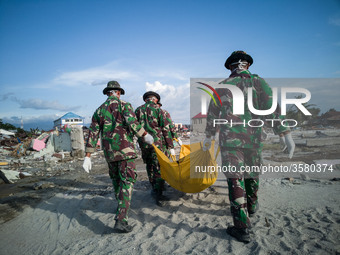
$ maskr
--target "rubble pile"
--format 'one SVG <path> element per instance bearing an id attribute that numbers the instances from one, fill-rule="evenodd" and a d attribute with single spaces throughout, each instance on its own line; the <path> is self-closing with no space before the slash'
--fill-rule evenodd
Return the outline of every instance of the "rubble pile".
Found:
<path id="1" fill-rule="evenodd" d="M 53 176 L 57 176 L 69 171 L 73 171 L 77 169 L 81 170 L 81 165 L 85 154 L 84 135 L 83 128 L 76 126 L 69 128 L 69 132 L 61 132 L 57 130 L 46 132 L 34 137 L 28 137 L 23 135 L 14 137 L 12 134 L 1 132 L 0 139 L 0 182 L 12 183 L 19 179 L 35 176 L 43 176 L 48 177 Z"/>

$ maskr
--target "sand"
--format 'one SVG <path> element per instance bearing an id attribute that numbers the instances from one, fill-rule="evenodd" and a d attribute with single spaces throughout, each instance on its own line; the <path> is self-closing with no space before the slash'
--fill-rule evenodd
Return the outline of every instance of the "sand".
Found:
<path id="1" fill-rule="evenodd" d="M 339 182 L 323 181 L 300 181 L 300 184 L 293 184 L 286 180 L 274 179 L 262 179 L 259 194 L 260 210 L 252 220 L 252 232 L 253 240 L 248 244 L 241 243 L 226 234 L 225 228 L 232 223 L 227 196 L 226 181 L 222 175 L 212 187 L 200 193 L 192 194 L 184 194 L 168 187 L 166 193 L 171 199 L 166 207 L 157 207 L 150 195 L 150 187 L 147 181 L 140 181 L 135 184 L 129 222 L 135 226 L 133 233 L 123 234 L 111 233 L 114 225 L 114 213 L 116 206 L 109 180 L 106 175 L 94 175 L 92 183 L 58 193 L 34 207 L 27 207 L 19 216 L 2 224 L 0 234 L 1 254 L 228 254 L 336 254 L 340 252 L 340 213 L 339 202 L 340 186 Z"/>
<path id="2" fill-rule="evenodd" d="M 95 159 L 92 172 L 88 175 L 81 169 L 81 161 L 74 166 L 75 170 L 68 175 L 49 180 L 55 183 L 55 187 L 21 193 L 21 197 L 13 191 L 12 200 L 21 202 L 20 206 L 14 203 L 1 204 L 0 210 L 4 210 L 6 205 L 12 205 L 12 214 L 6 213 L 11 217 L 2 217 L 0 235 L 1 254 L 11 255 L 16 254 L 78 254 L 219 254 L 340 254 L 340 182 L 329 178 L 317 179 L 312 176 L 306 180 L 295 176 L 294 180 L 288 180 L 284 177 L 266 178 L 262 176 L 260 181 L 259 198 L 260 209 L 255 216 L 251 218 L 252 226 L 251 230 L 252 240 L 249 244 L 240 243 L 226 233 L 226 229 L 232 222 L 226 180 L 223 174 L 219 174 L 219 178 L 214 185 L 200 193 L 192 194 L 185 194 L 167 186 L 166 194 L 171 199 L 165 207 L 157 206 L 151 196 L 144 165 L 139 159 L 137 167 L 139 177 L 134 187 L 129 223 L 134 226 L 133 232 L 126 234 L 113 233 L 114 215 L 117 204 L 113 196 L 112 186 L 109 179 L 106 166 L 102 158 Z M 296 157 L 303 156 L 305 152 L 297 150 Z M 274 157 L 287 157 L 275 152 Z M 267 157 L 273 161 L 272 154 Z"/>

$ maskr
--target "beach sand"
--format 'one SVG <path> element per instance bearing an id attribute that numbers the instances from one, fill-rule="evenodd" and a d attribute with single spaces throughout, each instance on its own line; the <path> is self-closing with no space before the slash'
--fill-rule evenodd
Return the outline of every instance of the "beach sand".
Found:
<path id="1" fill-rule="evenodd" d="M 81 168 L 82 160 L 74 164 L 74 170 L 65 175 L 48 178 L 55 186 L 39 190 L 28 189 L 26 185 L 8 186 L 0 185 L 7 188 L 7 194 L 0 190 L 1 199 L 0 214 L 1 223 L 0 236 L 1 254 L 11 255 L 16 254 L 47 254 L 183 254 L 340 254 L 340 184 L 338 180 L 310 178 L 304 180 L 297 175 L 294 179 L 288 180 L 284 177 L 268 178 L 261 176 L 259 194 L 259 211 L 251 219 L 252 225 L 251 232 L 252 240 L 249 244 L 240 243 L 226 233 L 226 228 L 232 224 L 226 179 L 222 172 L 213 186 L 199 193 L 185 194 L 167 186 L 165 194 L 171 199 L 165 207 L 158 207 L 151 196 L 151 189 L 142 160 L 137 159 L 138 180 L 134 187 L 128 223 L 134 226 L 133 232 L 126 234 L 118 234 L 113 231 L 115 211 L 117 203 L 114 197 L 104 158 L 99 156 L 93 158 L 93 168 L 90 174 L 86 174 Z M 264 152 L 268 159 L 273 159 L 273 154 Z M 305 153 L 297 149 L 296 158 Z M 275 157 L 280 154 L 274 152 Z"/>
<path id="2" fill-rule="evenodd" d="M 104 174 L 97 174 L 88 179 L 89 183 L 82 180 L 81 184 L 58 192 L 34 206 L 28 206 L 16 217 L 2 224 L 0 234 L 1 254 L 229 254 L 339 254 L 340 250 L 340 212 L 339 204 L 340 184 L 336 181 L 300 181 L 300 184 L 293 184 L 287 180 L 275 179 L 262 179 L 259 194 L 260 209 L 252 221 L 252 241 L 248 244 L 240 243 L 226 233 L 227 226 L 232 224 L 225 178 L 221 174 L 214 185 L 200 193 L 192 194 L 185 194 L 168 187 L 166 193 L 171 199 L 166 207 L 157 207 L 150 195 L 150 186 L 145 177 L 138 181 L 134 188 L 131 209 L 129 213 L 129 223 L 135 226 L 133 232 L 126 234 L 113 233 L 114 214 L 117 203 L 114 198 L 109 178 Z"/>

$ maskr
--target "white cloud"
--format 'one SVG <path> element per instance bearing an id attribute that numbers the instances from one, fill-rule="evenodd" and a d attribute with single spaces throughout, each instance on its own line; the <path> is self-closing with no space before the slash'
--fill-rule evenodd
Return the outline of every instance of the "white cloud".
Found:
<path id="1" fill-rule="evenodd" d="M 21 122 L 21 118 L 22 118 L 24 123 L 41 122 L 52 121 L 53 124 L 53 121 L 61 117 L 59 114 L 45 114 L 47 115 L 33 116 L 28 116 L 20 117 L 16 116 L 6 117 L 3 119 L 8 120 L 16 124 L 20 124 Z"/>
<path id="2" fill-rule="evenodd" d="M 63 71 L 49 81 L 37 84 L 33 88 L 50 88 L 62 86 L 73 87 L 85 86 L 89 85 L 96 86 L 106 86 L 107 82 L 111 80 L 116 80 L 122 84 L 135 84 L 139 82 L 144 82 L 151 79 L 157 80 L 160 79 L 164 82 L 182 81 L 189 81 L 190 77 L 184 70 L 167 70 L 165 71 L 156 66 L 147 66 L 143 64 L 137 64 L 133 62 L 124 60 L 111 62 L 102 66 L 91 67 L 86 69 L 74 71 Z"/>
<path id="3" fill-rule="evenodd" d="M 154 91 L 160 94 L 161 98 L 161 103 L 163 104 L 162 108 L 166 109 L 171 114 L 172 118 L 175 122 L 188 123 L 190 112 L 190 85 L 189 83 L 179 86 L 170 85 L 166 84 L 163 84 L 159 81 L 155 81 L 154 83 L 146 82 L 146 91 Z"/>
<path id="4" fill-rule="evenodd" d="M 92 115 L 93 109 L 99 105 L 93 105 L 93 102 L 98 102 L 102 96 L 100 88 L 98 93 L 94 86 L 99 86 L 104 88 L 109 80 L 118 80 L 127 93 L 122 99 L 131 103 L 136 108 L 143 103 L 142 96 L 145 91 L 143 84 L 146 84 L 145 88 L 159 92 L 162 97 L 163 107 L 171 112 L 174 120 L 183 118 L 185 111 L 189 112 L 189 83 L 189 76 L 187 76 L 185 70 L 169 70 L 163 71 L 162 67 L 143 64 L 128 60 L 119 60 L 100 66 L 96 66 L 84 69 L 75 70 L 61 71 L 49 80 L 40 82 L 30 86 L 26 85 L 24 89 L 20 88 L 22 92 L 19 97 L 11 93 L 4 92 L 0 97 L 0 101 L 10 100 L 18 105 L 16 108 L 19 113 L 22 109 L 45 110 L 54 110 L 64 112 L 85 110 L 84 104 L 86 104 L 87 109 L 91 109 L 90 113 L 84 112 L 84 116 Z M 71 102 L 69 97 L 60 96 L 61 91 L 67 91 L 68 95 L 75 95 Z M 48 91 L 57 91 L 58 93 L 50 93 L 47 101 L 44 94 Z M 92 96 L 94 100 L 85 101 L 85 98 L 89 98 Z M 91 94 L 94 90 L 97 94 Z M 8 111 L 6 115 L 11 116 Z M 79 88 L 85 88 L 80 91 Z M 189 115 L 185 118 L 189 119 Z"/>
<path id="5" fill-rule="evenodd" d="M 188 83 L 184 85 L 180 86 L 178 86 L 163 84 L 159 81 L 155 81 L 154 83 L 146 82 L 146 91 L 154 91 L 160 94 L 162 98 L 162 101 L 167 101 L 169 102 L 173 100 L 181 100 L 189 98 L 190 92 L 190 84 Z"/>
<path id="6" fill-rule="evenodd" d="M 11 97 L 12 101 L 17 102 L 20 106 L 20 108 L 27 108 L 39 110 L 45 110 L 49 109 L 51 110 L 68 111 L 75 110 L 80 108 L 80 106 L 68 106 L 61 104 L 57 101 L 56 100 L 52 101 L 48 101 L 40 99 L 35 98 L 31 99 L 24 100 L 16 98 L 17 97 Z"/>
<path id="7" fill-rule="evenodd" d="M 76 71 L 65 72 L 53 79 L 53 83 L 58 84 L 69 86 L 90 85 L 106 85 L 107 81 L 112 80 L 118 80 L 137 79 L 138 75 L 132 71 L 120 70 L 117 68 L 115 64 L 109 64 L 104 66 L 98 67 L 89 68 L 84 70 Z"/>
<path id="8" fill-rule="evenodd" d="M 21 109 L 25 109 L 46 110 L 52 110 L 65 111 L 69 111 L 76 110 L 80 108 L 80 106 L 69 106 L 60 103 L 56 100 L 51 101 L 43 100 L 39 98 L 23 99 L 18 98 L 13 94 L 15 93 L 8 93 L 6 94 L 0 95 L 0 102 L 3 101 L 9 100 L 18 104 Z"/>
<path id="9" fill-rule="evenodd" d="M 22 126 L 21 125 L 21 119 L 23 122 L 23 126 L 25 130 L 29 130 L 31 128 L 37 128 L 47 130 L 52 129 L 54 124 L 54 120 L 55 120 L 61 117 L 60 115 L 56 114 L 45 114 L 47 115 L 33 116 L 26 116 L 20 117 L 18 116 L 4 117 L 3 120 L 4 123 L 9 123 L 18 127 Z"/>
<path id="10" fill-rule="evenodd" d="M 69 86 L 91 85 L 95 86 L 99 85 L 104 86 L 110 80 L 117 80 L 123 83 L 127 81 L 136 81 L 147 80 L 151 78 L 157 79 L 168 80 L 166 81 L 173 80 L 182 81 L 189 80 L 189 75 L 182 70 L 168 70 L 164 71 L 154 66 L 136 65 L 136 63 L 125 62 L 119 61 L 115 61 L 102 66 L 89 68 L 83 70 L 63 72 L 53 79 L 51 83 L 55 84 Z"/>

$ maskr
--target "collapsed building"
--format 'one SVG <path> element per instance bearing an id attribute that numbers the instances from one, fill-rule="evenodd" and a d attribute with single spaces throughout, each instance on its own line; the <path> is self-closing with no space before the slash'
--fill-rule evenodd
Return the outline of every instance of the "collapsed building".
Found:
<path id="1" fill-rule="evenodd" d="M 25 133 L 17 133 L 4 130 L 0 130 L 0 182 L 1 178 L 5 183 L 11 183 L 14 179 L 23 178 L 32 174 L 31 171 L 25 172 L 31 166 L 43 161 L 44 165 L 54 162 L 78 159 L 82 159 L 85 155 L 85 146 L 84 139 L 86 139 L 88 131 L 83 125 L 84 118 L 73 113 L 69 112 L 54 122 L 54 129 L 40 134 L 33 134 L 29 136 Z M 28 167 L 19 167 L 17 166 L 26 166 Z"/>

